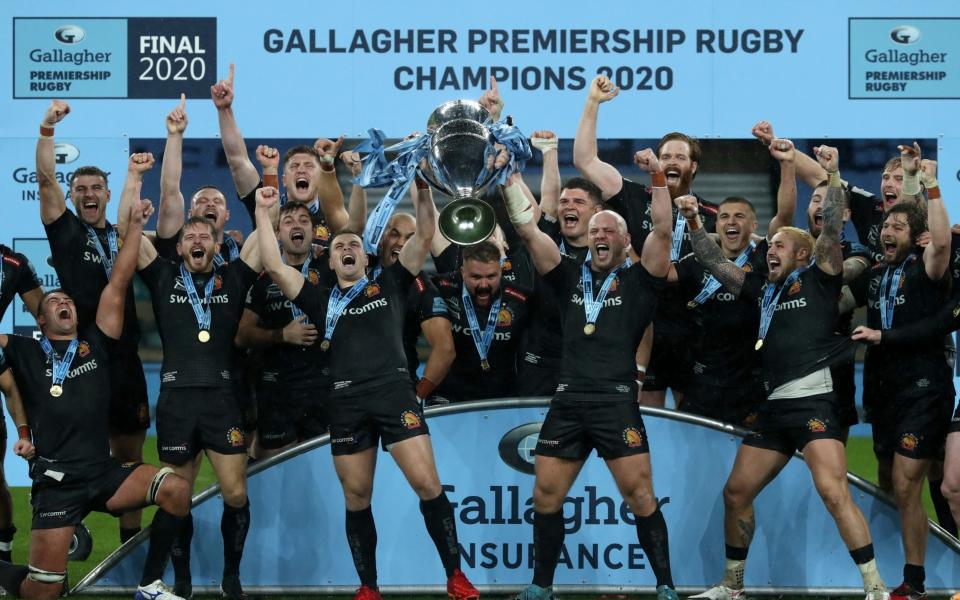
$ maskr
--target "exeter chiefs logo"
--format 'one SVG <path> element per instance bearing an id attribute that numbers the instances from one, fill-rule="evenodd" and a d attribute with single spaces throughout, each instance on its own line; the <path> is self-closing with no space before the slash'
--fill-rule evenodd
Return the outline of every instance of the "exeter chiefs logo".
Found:
<path id="1" fill-rule="evenodd" d="M 903 449 L 907 451 L 913 451 L 917 448 L 919 440 L 915 435 L 908 433 L 902 435 L 899 441 L 899 446 Z"/>
<path id="2" fill-rule="evenodd" d="M 366 286 L 365 292 L 367 297 L 370 298 L 377 296 L 380 292 L 380 286 L 376 283 L 371 283 Z"/>
<path id="3" fill-rule="evenodd" d="M 748 262 L 743 265 L 742 270 L 747 273 L 749 273 L 753 271 L 753 267 L 751 263 Z"/>
<path id="4" fill-rule="evenodd" d="M 817 433 L 822 433 L 826 431 L 826 425 L 822 420 L 818 419 L 810 419 L 807 423 L 807 427 L 810 432 Z"/>
<path id="5" fill-rule="evenodd" d="M 222 285 L 222 279 L 220 275 L 215 273 L 214 278 L 214 284 L 213 289 L 217 290 L 221 289 Z"/>
<path id="6" fill-rule="evenodd" d="M 90 354 L 90 347 L 88 343 L 82 340 L 77 347 L 77 353 L 82 359 Z"/>
<path id="7" fill-rule="evenodd" d="M 415 412 L 407 410 L 401 414 L 401 423 L 408 430 L 420 428 L 423 424 L 422 419 Z"/>
<path id="8" fill-rule="evenodd" d="M 243 431 L 236 427 L 230 428 L 227 433 L 227 442 L 233 447 L 240 447 L 244 446 L 244 436 Z"/>
<path id="9" fill-rule="evenodd" d="M 497 327 L 510 327 L 514 318 L 513 314 L 508 307 L 503 307 L 499 312 L 497 320 Z"/>
<path id="10" fill-rule="evenodd" d="M 630 448 L 637 448 L 642 446 L 643 442 L 643 438 L 638 429 L 632 427 L 628 427 L 622 432 L 622 437 L 626 446 Z"/>
<path id="11" fill-rule="evenodd" d="M 799 280 L 794 282 L 788 290 L 787 295 L 790 296 L 797 294 L 801 291 L 801 283 Z"/>
<path id="12" fill-rule="evenodd" d="M 616 292 L 618 288 L 619 278 L 620 277 L 615 277 L 612 281 L 610 286 L 609 289 L 608 293 L 612 293 Z"/>
<path id="13" fill-rule="evenodd" d="M 511 260 L 507 259 L 503 261 L 502 268 L 503 271 L 507 271 L 512 270 L 512 265 Z"/>
<path id="14" fill-rule="evenodd" d="M 315 228 L 314 234 L 316 239 L 320 241 L 329 241 L 330 234 L 328 228 L 322 224 L 318 224 Z"/>
<path id="15" fill-rule="evenodd" d="M 320 283 L 320 279 L 319 274 L 316 270 L 312 269 L 308 269 L 307 279 L 310 283 L 315 285 Z"/>

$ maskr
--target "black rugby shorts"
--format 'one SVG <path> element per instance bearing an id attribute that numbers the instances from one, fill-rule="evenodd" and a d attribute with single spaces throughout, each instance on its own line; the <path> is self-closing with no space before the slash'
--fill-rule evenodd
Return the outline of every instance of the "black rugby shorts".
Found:
<path id="1" fill-rule="evenodd" d="M 833 393 L 829 393 L 801 398 L 767 400 L 760 405 L 756 429 L 745 438 L 743 443 L 749 446 L 776 451 L 791 456 L 796 450 L 801 450 L 811 441 L 822 439 L 830 439 L 842 441 L 842 430 L 836 398 Z"/>
<path id="2" fill-rule="evenodd" d="M 110 513 L 105 505 L 125 481 L 141 463 L 120 463 L 111 459 L 84 472 L 65 474 L 61 480 L 57 481 L 56 465 L 36 462 L 31 467 L 31 477 L 33 481 L 31 492 L 31 502 L 33 514 L 32 529 L 52 529 L 78 525 L 91 511 L 106 512 L 118 517 L 119 513 Z"/>
<path id="3" fill-rule="evenodd" d="M 321 396 L 326 393 L 314 388 L 291 389 L 283 386 L 260 386 L 257 391 L 257 433 L 261 447 L 268 449 L 280 448 L 295 442 L 312 438 L 327 433 L 327 419 Z"/>
<path id="4" fill-rule="evenodd" d="M 888 458 L 896 454 L 915 459 L 942 459 L 945 438 L 951 426 L 951 410 L 953 406 L 953 393 L 946 394 L 941 390 L 920 390 L 902 390 L 886 402 L 880 414 L 880 418 L 873 422 L 874 453 L 879 457 Z"/>
<path id="5" fill-rule="evenodd" d="M 346 455 L 358 453 L 375 446 L 380 442 L 385 451 L 394 443 L 430 433 L 420 405 L 415 394 L 412 382 L 408 380 L 365 390 L 330 394 L 326 405 L 331 442 L 332 455 Z"/>
<path id="6" fill-rule="evenodd" d="M 222 454 L 241 454 L 246 452 L 246 441 L 239 409 L 232 395 L 232 386 L 218 388 L 171 387 L 161 390 L 157 407 L 157 440 L 159 459 L 167 464 L 182 465 L 194 459 L 203 448 Z"/>
<path id="7" fill-rule="evenodd" d="M 147 388 L 142 363 L 135 349 L 117 347 L 110 355 L 110 372 L 111 388 L 109 426 L 110 432 L 114 434 L 131 434 L 145 431 L 150 426 L 150 419 Z"/>
<path id="8" fill-rule="evenodd" d="M 734 387 L 724 387 L 699 383 L 695 381 L 687 389 L 680 407 L 680 411 L 713 419 L 750 429 L 756 429 L 759 407 L 764 400 L 764 394 L 758 382 L 750 381 Z"/>
<path id="9" fill-rule="evenodd" d="M 586 459 L 594 448 L 604 460 L 650 452 L 643 421 L 636 400 L 622 396 L 590 396 L 582 394 L 565 394 L 554 397 L 540 431 L 536 449 L 536 455 L 579 460 Z"/>

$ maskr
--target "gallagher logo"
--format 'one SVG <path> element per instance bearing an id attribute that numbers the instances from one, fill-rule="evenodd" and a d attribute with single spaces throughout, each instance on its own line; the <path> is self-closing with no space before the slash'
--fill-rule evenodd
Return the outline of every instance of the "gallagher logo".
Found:
<path id="1" fill-rule="evenodd" d="M 55 162 L 58 164 L 65 164 L 74 162 L 79 158 L 80 153 L 77 147 L 68 143 L 56 143 L 54 146 L 54 150 Z"/>
<path id="2" fill-rule="evenodd" d="M 508 466 L 522 473 L 533 475 L 534 471 L 535 450 L 539 433 L 542 423 L 529 423 L 515 428 L 507 432 L 502 438 L 499 444 L 498 449 L 501 458 Z"/>
<path id="3" fill-rule="evenodd" d="M 59 43 L 71 45 L 82 42 L 85 38 L 85 30 L 76 25 L 69 24 L 60 27 L 54 32 L 54 36 Z"/>
<path id="4" fill-rule="evenodd" d="M 920 30 L 915 27 L 907 25 L 900 25 L 893 28 L 890 32 L 890 37 L 893 42 L 904 45 L 916 43 L 921 37 Z"/>

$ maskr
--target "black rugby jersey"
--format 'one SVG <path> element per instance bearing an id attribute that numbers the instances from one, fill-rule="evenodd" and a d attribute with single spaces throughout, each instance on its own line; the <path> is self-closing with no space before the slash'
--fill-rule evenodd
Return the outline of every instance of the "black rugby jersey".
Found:
<path id="1" fill-rule="evenodd" d="M 94 323 L 101 293 L 108 283 L 108 278 L 95 242 L 89 238 L 87 229 L 77 216 L 67 208 L 58 219 L 44 226 L 51 250 L 51 258 L 62 289 L 74 300 L 78 315 L 78 331 L 84 331 Z M 140 337 L 139 325 L 136 314 L 132 284 L 127 290 L 124 307 L 123 332 L 120 339 L 123 348 L 134 351 Z M 107 229 L 93 229 L 104 251 L 108 256 L 110 252 L 107 236 Z"/>
<path id="2" fill-rule="evenodd" d="M 200 302 L 204 300 L 204 288 L 210 277 L 214 277 L 214 285 L 210 300 L 211 308 L 210 340 L 205 343 L 198 339 L 199 327 L 180 273 L 180 264 L 158 257 L 139 273 L 151 293 L 152 303 L 163 348 L 163 361 L 161 369 L 161 388 L 174 387 L 217 387 L 229 385 L 234 367 L 234 339 L 245 303 L 248 290 L 258 276 L 244 261 L 236 260 L 209 273 L 191 273 Z"/>
<path id="3" fill-rule="evenodd" d="M 529 288 L 534 286 L 534 281 L 537 276 L 532 260 L 525 246 L 521 246 L 515 249 L 511 248 L 507 257 L 503 260 L 501 278 L 505 282 L 511 284 Z M 452 243 L 438 256 L 433 258 L 437 274 L 451 273 L 460 269 L 462 265 L 461 247 Z"/>
<path id="4" fill-rule="evenodd" d="M 41 287 L 41 283 L 34 268 L 25 255 L 15 252 L 7 246 L 0 244 L 0 255 L 2 259 L 0 266 L 2 270 L 2 283 L 0 283 L 0 319 L 4 316 L 7 309 L 18 294 L 24 294 Z"/>
<path id="5" fill-rule="evenodd" d="M 79 338 L 79 343 L 67 376 L 62 385 L 62 395 L 58 397 L 51 396 L 53 366 L 37 340 L 15 335 L 6 336 L 8 341 L 4 351 L 21 393 L 40 464 L 51 461 L 50 469 L 67 474 L 77 473 L 84 467 L 110 461 L 109 434 L 110 386 L 109 353 L 117 341 L 109 338 L 94 325 L 87 328 Z M 52 349 L 61 359 L 69 347 L 70 340 L 51 340 Z"/>
<path id="6" fill-rule="evenodd" d="M 501 302 L 493 338 L 488 353 L 489 371 L 483 371 L 480 357 L 471 333 L 471 329 L 462 300 L 463 280 L 458 272 L 435 276 L 434 281 L 440 295 L 446 303 L 451 321 L 456 357 L 449 372 L 437 390 L 437 394 L 453 400 L 469 400 L 510 396 L 516 370 L 516 359 L 522 338 L 530 324 L 530 317 L 536 306 L 537 298 L 533 290 L 501 281 L 499 297 Z M 490 315 L 491 306 L 483 307 L 474 304 L 479 329 L 484 332 Z"/>
<path id="7" fill-rule="evenodd" d="M 651 276 L 640 263 L 620 271 L 610 288 L 596 323 L 596 330 L 589 336 L 583 331 L 586 322 L 581 279 L 581 266 L 572 258 L 562 255 L 560 264 L 544 276 L 544 280 L 554 291 L 562 307 L 563 346 L 562 369 L 557 393 L 619 394 L 629 398 L 636 398 L 635 365 L 635 350 L 652 319 L 659 295 L 665 286 L 665 278 Z M 599 291 L 607 275 L 593 274 L 594 299 L 598 299 Z"/>
<path id="8" fill-rule="evenodd" d="M 328 250 L 331 241 L 333 233 L 327 223 L 320 207 L 319 199 L 316 199 L 315 212 L 312 207 L 308 206 L 311 215 L 311 219 L 314 229 L 314 237 L 313 244 Z M 254 189 L 245 196 L 238 196 L 242 204 L 246 207 L 250 217 L 251 222 L 255 228 L 256 191 L 263 187 L 263 181 L 261 180 Z M 280 193 L 282 194 L 282 204 L 286 202 L 285 191 L 281 185 Z"/>
<path id="9" fill-rule="evenodd" d="M 849 202 L 851 213 L 850 220 L 853 224 L 858 236 L 860 244 L 868 249 L 871 263 L 881 262 L 883 255 L 880 240 L 880 232 L 884 218 L 883 202 L 880 198 L 869 192 L 857 187 L 850 187 L 849 192 Z"/>
<path id="10" fill-rule="evenodd" d="M 415 277 L 397 260 L 392 266 L 384 269 L 376 280 L 369 281 L 363 291 L 345 308 L 336 325 L 328 352 L 331 391 L 349 390 L 353 393 L 393 382 L 411 383 L 403 343 L 403 328 L 406 311 L 406 299 Z M 331 290 L 305 284 L 294 302 L 316 324 L 322 339 Z"/>
<path id="11" fill-rule="evenodd" d="M 848 337 L 837 334 L 835 329 L 838 313 L 838 303 L 843 283 L 841 274 L 829 275 L 814 265 L 805 270 L 780 296 L 760 353 L 764 389 L 768 395 L 780 386 L 850 358 L 853 344 Z M 740 295 L 755 300 L 759 312 L 766 288 L 773 285 L 763 274 L 748 272 Z"/>
<path id="12" fill-rule="evenodd" d="M 323 372 L 326 366 L 327 353 L 320 351 L 320 339 L 310 347 L 281 343 L 261 351 L 262 361 L 259 383 L 267 387 L 283 387 L 293 389 L 315 388 L 327 385 Z M 266 272 L 260 274 L 247 296 L 246 307 L 260 317 L 258 325 L 270 330 L 281 329 L 294 320 L 293 303 L 284 296 L 279 287 Z M 336 282 L 335 275 L 330 269 L 328 259 L 311 259 L 304 285 L 318 285 L 327 289 Z M 323 323 L 313 323 L 322 336 Z M 290 263 L 291 267 L 300 271 L 303 265 Z"/>
<path id="13" fill-rule="evenodd" d="M 759 366 L 759 356 L 755 349 L 759 326 L 759 313 L 754 299 L 745 295 L 736 296 L 721 287 L 708 299 L 701 304 L 693 302 L 712 275 L 696 259 L 692 253 L 683 257 L 676 267 L 678 279 L 678 300 L 689 313 L 693 326 L 689 339 L 693 368 L 693 375 L 700 384 L 730 387 L 755 376 Z M 766 254 L 768 247 L 767 241 L 763 240 L 753 250 L 742 270 L 766 276 Z"/>

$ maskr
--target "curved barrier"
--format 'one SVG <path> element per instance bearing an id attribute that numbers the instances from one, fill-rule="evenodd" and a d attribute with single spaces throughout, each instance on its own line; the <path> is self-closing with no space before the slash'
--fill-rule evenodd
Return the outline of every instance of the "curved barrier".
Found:
<path id="1" fill-rule="evenodd" d="M 532 571 L 532 451 L 549 398 L 470 402 L 427 409 L 438 467 L 457 518 L 465 570 L 481 591 L 511 591 L 529 582 Z M 246 590 L 258 593 L 348 593 L 357 588 L 356 575 L 344 537 L 342 496 L 323 435 L 252 467 L 249 482 L 252 523 L 241 568 Z M 723 566 L 722 489 L 744 431 L 727 424 L 672 411 L 643 407 L 653 461 L 654 483 L 670 531 L 674 578 L 681 591 L 702 589 L 720 579 Z M 746 585 L 755 592 L 828 595 L 861 593 L 861 580 L 801 461 L 793 459 L 757 500 L 757 528 L 748 563 Z M 588 461 L 564 504 L 567 535 L 555 583 L 563 590 L 581 592 L 652 592 L 655 578 L 636 539 L 633 520 L 602 461 L 593 456 Z M 389 457 L 381 455 L 374 488 L 373 510 L 377 520 L 380 581 L 385 592 L 422 593 L 443 592 L 443 571 L 419 513 L 418 501 Z M 222 565 L 218 487 L 213 485 L 194 498 L 193 582 L 196 593 L 217 592 Z M 897 512 L 872 484 L 848 474 L 855 500 L 869 521 L 881 573 L 894 585 L 903 562 Z M 103 560 L 71 593 L 130 593 L 137 583 L 145 554 L 146 530 Z M 945 593 L 960 586 L 960 543 L 931 523 L 926 566 L 929 594 Z"/>

